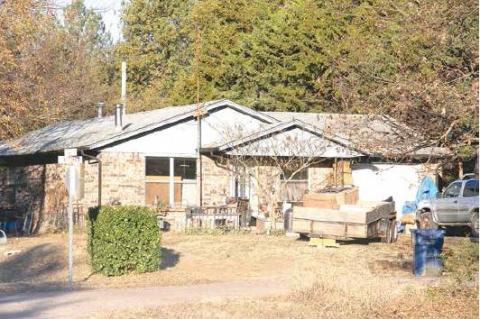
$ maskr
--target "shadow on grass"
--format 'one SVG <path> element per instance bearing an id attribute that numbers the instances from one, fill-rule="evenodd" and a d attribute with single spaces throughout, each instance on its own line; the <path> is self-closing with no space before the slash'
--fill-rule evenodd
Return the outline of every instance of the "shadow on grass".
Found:
<path id="1" fill-rule="evenodd" d="M 180 254 L 174 250 L 162 247 L 161 250 L 161 258 L 160 269 L 163 270 L 165 269 L 174 267 L 178 262 L 180 258 Z"/>
<path id="2" fill-rule="evenodd" d="M 52 244 L 42 244 L 27 249 L 11 256 L 6 257 L 2 256 L 3 260 L 0 264 L 0 283 L 12 283 L 24 281 L 36 281 L 43 277 L 47 277 L 51 274 L 63 269 L 63 256 L 60 247 Z"/>
<path id="3" fill-rule="evenodd" d="M 469 237 L 471 232 L 470 228 L 466 226 L 453 226 L 449 227 L 445 227 L 445 236 L 450 237 Z"/>
<path id="4" fill-rule="evenodd" d="M 353 238 L 349 239 L 337 239 L 336 242 L 342 246 L 345 245 L 368 245 L 372 243 L 377 243 L 381 242 L 381 238 Z M 308 242 L 311 239 L 306 235 L 301 235 L 301 236 L 295 240 L 300 241 Z"/>
<path id="5" fill-rule="evenodd" d="M 0 318 L 4 319 L 25 318 L 40 318 L 50 311 L 54 311 L 55 307 L 63 307 L 67 305 L 70 306 L 81 300 L 77 300 L 60 302 L 50 302 L 53 299 L 69 292 L 63 291 L 55 291 L 57 292 L 33 293 L 27 293 L 7 295 L 0 295 L 0 303 L 3 307 L 0 307 Z"/>
<path id="6" fill-rule="evenodd" d="M 339 244 L 342 245 L 368 245 L 372 243 L 378 243 L 382 241 L 381 238 L 352 238 L 354 239 L 344 240 L 338 240 Z"/>

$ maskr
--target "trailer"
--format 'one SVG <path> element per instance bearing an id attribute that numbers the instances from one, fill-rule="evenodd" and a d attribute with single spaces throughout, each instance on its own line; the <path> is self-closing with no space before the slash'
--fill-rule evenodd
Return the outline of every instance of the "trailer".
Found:
<path id="1" fill-rule="evenodd" d="M 293 208 L 291 227 L 291 231 L 304 236 L 337 239 L 366 238 L 380 238 L 387 243 L 391 243 L 395 241 L 397 237 L 396 226 L 396 219 L 395 206 L 394 202 L 376 202 L 358 201 L 354 204 L 342 204 L 335 208 L 302 207 L 298 206 Z"/>

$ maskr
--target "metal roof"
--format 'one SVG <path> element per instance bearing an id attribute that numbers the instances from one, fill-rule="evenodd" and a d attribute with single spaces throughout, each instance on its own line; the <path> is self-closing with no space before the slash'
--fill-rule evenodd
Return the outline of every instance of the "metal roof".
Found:
<path id="1" fill-rule="evenodd" d="M 450 155 L 447 149 L 434 147 L 430 144 L 421 145 L 422 139 L 406 126 L 386 116 L 357 114 L 309 113 L 283 112 L 260 112 L 224 99 L 202 103 L 202 108 L 208 112 L 221 107 L 230 107 L 260 120 L 275 127 L 279 122 L 290 122 L 296 120 L 308 125 L 310 129 L 314 130 L 342 145 L 369 155 L 395 156 L 401 154 L 411 154 L 415 156 L 439 156 Z M 193 117 L 197 104 L 191 104 L 182 106 L 171 106 L 149 111 L 128 114 L 124 115 L 122 130 L 117 129 L 114 124 L 114 116 L 56 123 L 28 133 L 16 139 L 0 142 L 0 157 L 30 155 L 60 152 L 67 148 L 75 148 L 91 150 L 97 149 L 132 138 Z"/>
<path id="2" fill-rule="evenodd" d="M 166 107 L 149 111 L 127 114 L 123 116 L 123 126 L 120 131 L 115 127 L 114 116 L 56 123 L 28 133 L 16 139 L 0 142 L 0 156 L 13 156 L 62 151 L 66 148 L 95 149 L 139 135 L 188 118 L 193 116 L 197 106 L 196 104 Z M 202 108 L 208 112 L 216 108 L 228 106 L 253 116 L 267 123 L 272 123 L 278 121 L 268 115 L 257 112 L 228 100 L 217 100 L 208 102 L 202 104 Z"/>
<path id="3" fill-rule="evenodd" d="M 388 116 L 373 114 L 351 114 L 317 113 L 279 112 L 264 112 L 264 114 L 274 117 L 280 121 L 290 121 L 294 119 L 299 120 L 312 125 L 320 129 L 325 135 L 334 137 L 338 140 L 343 141 L 344 145 L 349 146 L 354 149 L 361 150 L 371 156 L 392 157 L 392 158 L 405 156 L 422 157 L 434 156 L 434 157 L 451 155 L 450 151 L 446 148 L 432 146 L 431 142 L 426 140 L 410 128 Z"/>

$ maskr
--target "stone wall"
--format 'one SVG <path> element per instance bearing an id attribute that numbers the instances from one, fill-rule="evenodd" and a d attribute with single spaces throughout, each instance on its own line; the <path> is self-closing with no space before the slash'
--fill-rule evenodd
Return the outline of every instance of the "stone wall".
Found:
<path id="1" fill-rule="evenodd" d="M 227 197 L 232 195 L 230 190 L 232 177 L 233 173 L 223 167 L 228 161 L 223 159 L 219 165 L 219 160 L 204 156 L 202 159 L 203 171 L 203 205 L 217 205 L 224 204 Z M 250 190 L 250 204 L 252 209 L 257 210 L 261 205 L 264 209 L 270 199 L 269 195 L 274 187 L 279 187 L 280 183 L 276 183 L 276 185 L 272 185 L 272 175 L 277 176 L 274 166 L 263 166 L 261 167 L 252 167 L 251 172 L 255 177 L 251 179 Z M 308 168 L 308 183 L 310 192 L 333 184 L 333 165 L 332 161 L 325 161 Z"/>
<path id="2" fill-rule="evenodd" d="M 101 153 L 99 156 L 102 162 L 102 204 L 108 204 L 118 202 L 124 205 L 144 205 L 145 201 L 145 157 L 138 153 Z M 92 185 L 95 184 L 95 181 L 91 181 Z"/>
<path id="3" fill-rule="evenodd" d="M 220 205 L 225 203 L 227 197 L 231 196 L 230 192 L 230 188 L 231 174 L 228 169 L 223 168 L 219 165 L 217 165 L 214 159 L 204 156 L 202 158 L 202 185 L 203 189 L 202 200 L 203 205 Z"/>
<path id="4" fill-rule="evenodd" d="M 52 227 L 64 227 L 66 222 L 67 194 L 64 182 L 65 166 L 58 164 L 49 164 L 45 165 L 36 165 L 24 167 L 12 167 L 0 169 L 0 209 L 15 209 L 22 215 L 31 215 L 33 220 L 33 230 L 40 230 Z M 98 156 L 102 162 L 102 204 L 117 202 L 128 205 L 128 204 L 143 205 L 145 200 L 145 158 L 137 153 L 103 153 Z M 98 175 L 99 163 L 85 161 L 83 165 L 84 173 L 84 198 L 74 203 L 74 207 L 76 222 L 82 223 L 83 215 L 87 213 L 88 208 L 98 206 Z"/>
<path id="5" fill-rule="evenodd" d="M 32 227 L 36 228 L 41 217 L 44 198 L 44 190 L 43 186 L 45 178 L 45 166 L 41 165 L 34 165 L 36 166 L 0 168 L 0 209 L 5 210 L 15 210 L 17 215 L 24 216 L 28 214 L 32 223 Z"/>

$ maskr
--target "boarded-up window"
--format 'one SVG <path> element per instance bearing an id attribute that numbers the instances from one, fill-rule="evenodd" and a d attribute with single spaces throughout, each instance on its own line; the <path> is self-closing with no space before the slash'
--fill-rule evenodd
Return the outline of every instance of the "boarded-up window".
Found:
<path id="1" fill-rule="evenodd" d="M 282 180 L 288 180 L 285 186 L 285 190 L 282 196 L 279 200 L 281 201 L 285 200 L 291 202 L 296 202 L 301 201 L 308 188 L 308 169 L 306 168 L 297 172 L 293 171 L 287 171 L 282 174 Z"/>
<path id="2" fill-rule="evenodd" d="M 163 157 L 146 157 L 146 204 L 151 205 L 158 204 L 164 206 L 186 206 L 193 205 L 195 200 L 196 182 L 196 160 L 189 158 L 172 158 L 173 162 L 173 171 L 171 171 L 170 162 L 171 158 Z M 171 177 L 173 182 L 173 204 L 170 200 Z"/>

